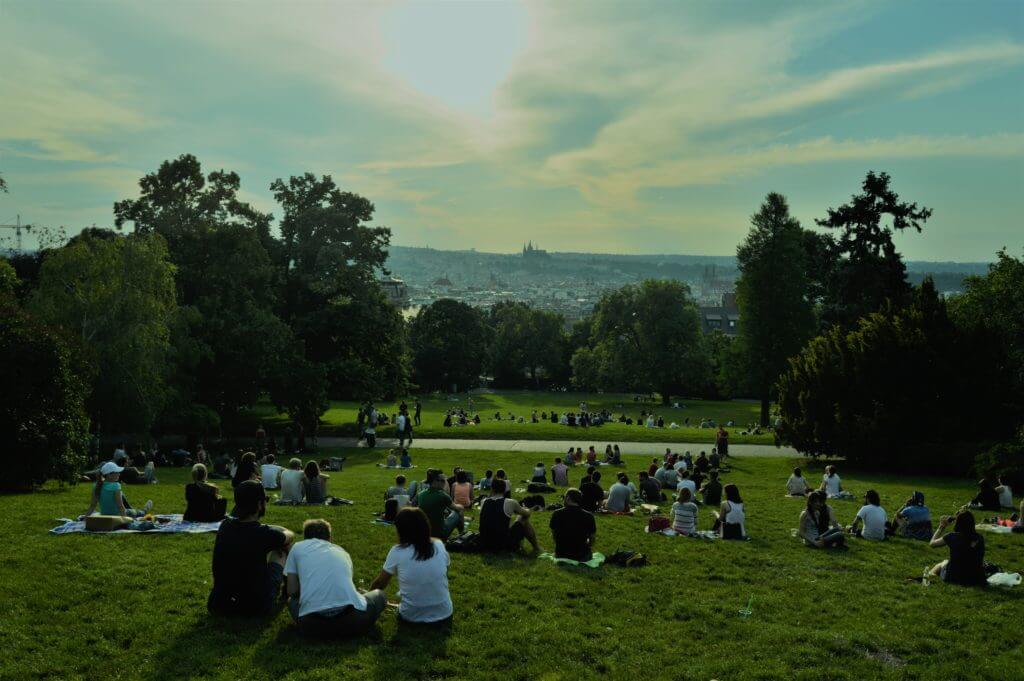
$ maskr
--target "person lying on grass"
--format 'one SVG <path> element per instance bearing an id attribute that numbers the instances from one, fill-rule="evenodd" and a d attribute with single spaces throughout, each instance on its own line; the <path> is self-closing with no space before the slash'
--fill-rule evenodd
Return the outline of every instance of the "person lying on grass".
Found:
<path id="1" fill-rule="evenodd" d="M 289 597 L 288 608 L 292 618 L 304 633 L 319 636 L 348 637 L 361 635 L 371 630 L 386 605 L 386 594 L 379 589 L 360 594 L 353 582 L 353 564 L 350 556 L 343 548 L 332 543 L 332 527 L 325 519 L 307 519 L 303 526 L 303 540 L 295 543 L 289 552 L 284 567 L 287 593 Z"/>
<path id="2" fill-rule="evenodd" d="M 215 540 L 212 563 L 213 586 L 207 602 L 208 611 L 215 614 L 256 616 L 270 614 L 280 593 L 287 554 L 294 540 L 293 532 L 282 527 L 266 525 L 259 522 L 266 512 L 266 495 L 262 484 L 255 480 L 247 480 L 238 485 L 234 492 L 235 515 L 222 521 Z"/>
<path id="3" fill-rule="evenodd" d="M 630 504 L 633 494 L 629 484 L 628 476 L 624 473 L 619 473 L 617 477 L 617 482 L 610 487 L 605 503 L 605 507 L 609 512 L 622 513 L 627 513 L 630 509 Z"/>
<path id="4" fill-rule="evenodd" d="M 788 496 L 805 496 L 812 491 L 806 480 L 802 475 L 801 468 L 796 467 L 787 481 L 786 486 L 786 492 Z"/>
<path id="5" fill-rule="evenodd" d="M 304 476 L 303 485 L 306 503 L 309 504 L 316 504 L 323 503 L 328 498 L 328 483 L 330 476 L 321 473 L 320 467 L 317 462 L 311 460 L 306 465 L 304 469 Z"/>
<path id="6" fill-rule="evenodd" d="M 984 538 L 976 531 L 974 515 L 965 507 L 957 513 L 955 518 L 943 515 L 929 545 L 934 548 L 945 546 L 949 547 L 949 558 L 935 565 L 929 573 L 947 583 L 969 586 L 985 584 L 984 562 L 985 546 Z M 954 531 L 942 536 L 949 524 L 954 524 Z"/>
<path id="7" fill-rule="evenodd" d="M 419 493 L 417 499 L 417 506 L 425 512 L 430 522 L 432 536 L 445 540 L 457 529 L 460 534 L 464 533 L 464 510 L 462 506 L 455 504 L 451 497 L 445 492 L 447 481 L 442 471 L 438 469 L 430 469 L 427 473 L 427 488 Z M 497 478 L 492 485 L 497 485 Z"/>
<path id="8" fill-rule="evenodd" d="M 672 506 L 673 530 L 682 535 L 691 536 L 695 534 L 697 530 L 698 507 L 693 501 L 693 494 L 689 487 L 680 487 L 676 500 Z"/>
<path id="9" fill-rule="evenodd" d="M 583 495 L 577 488 L 569 488 L 563 496 L 563 508 L 557 510 L 552 514 L 549 524 L 555 545 L 555 556 L 583 562 L 589 561 L 592 557 L 592 550 L 596 535 L 596 523 L 593 515 L 582 508 Z"/>
<path id="10" fill-rule="evenodd" d="M 735 484 L 727 484 L 724 489 L 726 500 L 722 502 L 719 512 L 715 514 L 714 530 L 718 531 L 723 539 L 741 540 L 748 538 L 745 529 L 745 509 L 738 488 Z"/>
<path id="11" fill-rule="evenodd" d="M 933 533 L 932 521 L 930 511 L 925 504 L 924 494 L 919 491 L 915 491 L 902 507 L 897 511 L 890 527 L 890 533 L 906 538 L 929 541 Z"/>
<path id="12" fill-rule="evenodd" d="M 93 488 L 91 502 L 84 515 L 89 517 L 96 509 L 98 505 L 101 515 L 118 516 L 126 520 L 130 518 L 140 518 L 149 513 L 153 506 L 152 500 L 148 500 L 141 510 L 131 508 L 122 492 L 122 487 L 119 481 L 122 468 L 112 462 L 107 462 L 99 469 L 100 476 Z"/>
<path id="13" fill-rule="evenodd" d="M 205 465 L 198 463 L 192 467 L 192 482 L 185 486 L 186 507 L 183 516 L 184 521 L 197 522 L 215 522 L 225 518 L 227 499 L 221 496 L 219 489 L 216 485 L 207 481 L 208 472 Z"/>
<path id="14" fill-rule="evenodd" d="M 709 475 L 709 479 L 700 490 L 704 504 L 713 507 L 719 506 L 721 502 L 723 487 L 719 479 L 719 472 L 716 470 L 712 470 Z"/>
<path id="15" fill-rule="evenodd" d="M 517 551 L 524 538 L 530 543 L 535 553 L 540 551 L 535 530 L 530 522 L 531 511 L 523 507 L 514 499 L 505 497 L 505 481 L 497 480 L 493 483 L 490 496 L 481 503 L 479 520 L 480 524 L 480 542 L 484 550 L 497 553 Z"/>
<path id="16" fill-rule="evenodd" d="M 399 621 L 413 623 L 440 623 L 450 621 L 453 613 L 453 606 L 450 595 L 447 574 L 450 558 L 442 541 L 432 537 L 430 521 L 421 509 L 408 507 L 399 511 L 394 521 L 399 542 L 390 549 L 381 571 L 369 586 L 373 590 L 385 590 L 394 576 L 398 575 L 400 604 L 398 610 Z"/>
<path id="17" fill-rule="evenodd" d="M 843 547 L 845 543 L 845 534 L 841 524 L 837 521 L 834 511 L 827 503 L 827 496 L 822 490 L 816 490 L 807 495 L 805 510 L 800 514 L 798 534 L 808 547 L 825 548 Z"/>
<path id="18" fill-rule="evenodd" d="M 886 539 L 887 521 L 887 514 L 880 504 L 880 498 L 876 490 L 867 490 L 864 499 L 865 503 L 859 510 L 853 523 L 849 528 L 851 533 L 865 539 L 880 541 Z"/>

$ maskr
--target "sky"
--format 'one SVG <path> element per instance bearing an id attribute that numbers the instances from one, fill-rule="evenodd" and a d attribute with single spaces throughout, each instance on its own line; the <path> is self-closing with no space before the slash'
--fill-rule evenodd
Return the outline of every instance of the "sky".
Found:
<path id="1" fill-rule="evenodd" d="M 197 155 L 205 170 L 229 169 L 242 176 L 242 199 L 280 216 L 268 187 L 274 179 L 308 172 L 331 175 L 342 188 L 368 197 L 377 207 L 374 224 L 391 227 L 395 245 L 511 252 L 529 240 L 548 250 L 623 253 L 733 254 L 767 192 L 781 192 L 805 227 L 856 192 L 867 170 L 888 171 L 900 196 L 935 210 L 922 234 L 898 235 L 897 244 L 908 260 L 989 261 L 1001 246 L 1020 254 L 1024 239 L 1024 1 L 902 2 L 608 2 L 600 0 L 441 2 L 160 2 L 0 0 L 0 170 L 10 189 L 0 196 L 0 221 L 64 226 L 70 234 L 93 224 L 111 226 L 113 202 L 138 195 L 138 178 L 184 152 Z"/>

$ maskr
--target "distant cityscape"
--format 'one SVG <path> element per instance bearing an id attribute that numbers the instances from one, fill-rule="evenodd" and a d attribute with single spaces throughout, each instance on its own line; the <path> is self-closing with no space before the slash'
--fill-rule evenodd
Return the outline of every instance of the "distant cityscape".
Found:
<path id="1" fill-rule="evenodd" d="M 414 247 L 392 246 L 381 283 L 392 302 L 412 316 L 421 308 L 441 298 L 455 299 L 476 307 L 488 308 L 501 301 L 519 301 L 563 315 L 568 325 L 587 316 L 605 291 L 647 279 L 675 279 L 688 284 L 701 310 L 705 330 L 719 329 L 728 334 L 736 334 L 739 319 L 733 292 L 739 273 L 733 256 L 669 255 L 620 255 L 550 252 L 531 241 L 524 244 L 520 253 L 508 254 L 480 252 L 475 250 L 453 251 Z M 988 263 L 960 263 L 908 262 L 908 276 L 915 284 L 930 274 L 940 290 L 948 295 L 962 290 L 964 277 L 987 272 Z"/>

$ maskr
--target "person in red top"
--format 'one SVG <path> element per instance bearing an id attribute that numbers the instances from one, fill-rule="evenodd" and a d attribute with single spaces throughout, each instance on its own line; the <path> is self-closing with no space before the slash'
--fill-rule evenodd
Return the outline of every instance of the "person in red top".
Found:
<path id="1" fill-rule="evenodd" d="M 721 458 L 724 459 L 728 457 L 728 432 L 721 426 L 719 426 L 716 441 L 716 448 Z"/>

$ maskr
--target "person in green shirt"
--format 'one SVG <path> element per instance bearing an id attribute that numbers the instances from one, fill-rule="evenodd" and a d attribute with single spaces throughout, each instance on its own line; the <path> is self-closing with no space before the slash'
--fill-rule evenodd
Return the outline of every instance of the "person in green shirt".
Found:
<path id="1" fill-rule="evenodd" d="M 417 495 L 417 506 L 425 512 L 430 522 L 432 536 L 446 540 L 456 528 L 460 534 L 464 533 L 464 510 L 462 506 L 453 502 L 452 498 L 444 491 L 448 481 L 441 470 L 432 469 L 427 472 L 427 480 L 428 488 Z"/>

